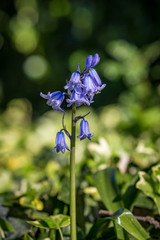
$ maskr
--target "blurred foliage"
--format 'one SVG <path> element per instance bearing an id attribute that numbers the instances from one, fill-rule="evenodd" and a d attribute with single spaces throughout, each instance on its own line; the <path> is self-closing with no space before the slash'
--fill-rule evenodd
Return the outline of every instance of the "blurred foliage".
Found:
<path id="1" fill-rule="evenodd" d="M 1 56 L 0 73 L 0 98 L 1 104 L 0 129 L 0 239 L 22 239 L 26 240 L 37 239 L 59 239 L 59 230 L 47 228 L 45 229 L 32 226 L 28 222 L 46 223 L 43 219 L 51 220 L 53 217 L 69 215 L 69 152 L 62 155 L 52 152 L 57 131 L 61 128 L 61 120 L 62 114 L 51 110 L 39 96 L 40 90 L 45 93 L 49 91 L 62 90 L 66 80 L 70 77 L 71 72 L 76 71 L 78 62 L 83 69 L 84 60 L 87 56 L 96 52 L 100 53 L 101 61 L 97 68 L 103 81 L 107 86 L 102 93 L 95 96 L 95 102 L 91 108 L 85 106 L 80 109 L 77 114 L 85 114 L 90 111 L 87 117 L 90 124 L 90 128 L 95 134 L 92 142 L 77 140 L 76 159 L 78 240 L 87 238 L 96 220 L 103 222 L 98 213 L 99 209 L 106 209 L 110 211 L 115 211 L 122 207 L 127 208 L 136 215 L 145 216 L 151 216 L 160 222 L 159 209 L 159 187 L 160 175 L 159 171 L 160 155 L 160 52 L 159 29 L 160 19 L 159 14 L 160 4 L 159 0 L 149 1 L 106 1 L 106 3 L 99 1 L 18 0 L 10 1 L 1 1 L 0 20 L 0 46 Z M 112 222 L 107 221 L 104 226 L 96 225 L 97 239 L 116 239 Z M 143 222 L 143 226 L 153 239 L 159 239 L 160 229 L 155 229 L 153 225 Z M 69 225 L 61 229 L 65 240 L 69 239 Z M 66 113 L 65 124 L 70 132 L 70 112 Z M 102 171 L 110 173 L 113 169 L 114 175 L 102 177 Z M 94 176 L 99 176 L 100 180 L 96 181 Z M 106 197 L 108 193 L 110 188 L 110 197 Z M 77 136 L 79 129 L 77 125 Z"/>
<path id="2" fill-rule="evenodd" d="M 101 61 L 97 69 L 104 82 L 108 83 L 108 86 L 93 105 L 95 107 L 104 106 L 109 103 L 115 103 L 121 93 L 132 87 L 138 82 L 142 80 L 148 80 L 151 88 L 155 91 L 159 83 L 160 75 L 160 32 L 158 31 L 160 23 L 159 11 L 160 7 L 160 3 L 158 0 L 148 1 L 137 0 L 133 2 L 128 2 L 124 0 L 120 1 L 115 0 L 114 2 L 109 0 L 104 2 L 93 0 L 95 1 L 44 0 L 2 0 L 0 3 L 0 49 L 1 53 L 0 78 L 0 100 L 2 108 L 5 109 L 8 101 L 14 98 L 21 98 L 25 97 L 32 102 L 34 109 L 34 117 L 44 112 L 44 101 L 39 99 L 39 91 L 49 92 L 48 91 L 62 90 L 66 79 L 70 79 L 70 74 L 77 69 L 78 62 L 83 69 L 84 61 L 87 56 L 96 52 L 100 53 Z M 146 90 L 142 92 L 146 94 Z"/>

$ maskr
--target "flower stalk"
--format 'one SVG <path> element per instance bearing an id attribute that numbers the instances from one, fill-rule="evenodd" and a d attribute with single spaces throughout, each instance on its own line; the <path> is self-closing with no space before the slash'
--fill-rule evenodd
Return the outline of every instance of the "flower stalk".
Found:
<path id="1" fill-rule="evenodd" d="M 72 128 L 71 139 L 71 144 L 70 161 L 70 210 L 71 228 L 71 240 L 75 240 L 77 239 L 76 228 L 76 188 L 75 171 L 75 151 L 76 133 L 76 122 L 74 121 L 76 114 L 76 107 L 74 103 L 72 106 L 72 120 L 71 124 Z"/>
<path id="2" fill-rule="evenodd" d="M 97 52 L 94 56 L 90 55 L 86 58 L 85 63 L 85 68 L 83 72 L 80 71 L 79 64 L 76 72 L 72 73 L 71 78 L 63 88 L 68 92 L 55 91 L 57 92 L 49 92 L 46 94 L 40 93 L 41 97 L 47 100 L 47 105 L 51 106 L 55 110 L 64 113 L 62 119 L 62 129 L 57 133 L 56 138 L 56 145 L 52 151 L 60 152 L 64 155 L 66 148 L 70 153 L 70 208 L 71 230 L 71 240 L 77 240 L 76 223 L 76 190 L 75 167 L 75 153 L 76 131 L 76 122 L 82 119 L 80 125 L 80 134 L 76 137 L 82 140 L 88 138 L 91 142 L 94 133 L 90 133 L 88 120 L 86 122 L 85 118 L 89 113 L 82 115 L 76 117 L 76 108 L 84 104 L 90 106 L 90 104 L 94 102 L 93 100 L 94 96 L 102 90 L 107 84 L 102 84 L 101 80 L 98 74 L 94 68 L 99 62 L 100 58 Z M 71 136 L 69 132 L 68 132 L 64 123 L 65 110 L 60 107 L 65 99 L 68 107 L 72 106 L 72 129 Z M 70 140 L 71 144 L 71 150 L 67 145 L 65 139 L 66 134 Z"/>

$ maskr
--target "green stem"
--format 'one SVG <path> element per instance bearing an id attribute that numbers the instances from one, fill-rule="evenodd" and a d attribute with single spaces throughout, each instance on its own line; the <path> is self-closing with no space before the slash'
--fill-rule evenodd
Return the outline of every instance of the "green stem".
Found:
<path id="1" fill-rule="evenodd" d="M 76 124 L 74 120 L 75 119 L 76 111 L 76 107 L 74 103 L 72 106 L 72 127 L 71 140 L 71 144 L 70 161 L 70 209 L 71 227 L 71 240 L 75 240 L 77 239 L 76 232 L 76 191 L 75 174 L 75 145 L 76 137 L 75 139 L 76 129 Z"/>
<path id="2" fill-rule="evenodd" d="M 60 228 L 58 228 L 60 234 L 61 240 L 63 240 L 63 236 L 62 232 Z"/>

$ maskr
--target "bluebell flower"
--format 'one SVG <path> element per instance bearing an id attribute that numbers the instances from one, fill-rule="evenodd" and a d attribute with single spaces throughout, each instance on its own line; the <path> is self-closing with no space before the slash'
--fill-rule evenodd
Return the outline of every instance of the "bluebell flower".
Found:
<path id="1" fill-rule="evenodd" d="M 89 125 L 87 121 L 84 119 L 83 119 L 80 124 L 80 132 L 78 137 L 76 137 L 81 139 L 79 140 L 82 140 L 86 138 L 89 138 L 87 139 L 92 140 L 92 138 L 91 137 L 95 134 L 93 133 L 91 134 L 89 129 Z"/>
<path id="2" fill-rule="evenodd" d="M 61 151 L 62 155 L 63 154 L 65 153 L 65 149 L 68 149 L 66 150 L 71 151 L 69 147 L 67 145 L 65 141 L 65 136 L 63 132 L 61 131 L 57 133 L 56 138 L 56 145 L 52 151 L 55 151 L 56 149 L 57 153 Z"/>
<path id="3" fill-rule="evenodd" d="M 85 71 L 84 72 L 88 70 L 90 68 L 95 66 L 99 63 L 100 59 L 99 55 L 96 53 L 92 58 L 92 55 L 90 55 L 86 58 L 85 63 Z"/>
<path id="4" fill-rule="evenodd" d="M 60 108 L 61 105 L 65 97 L 64 98 L 64 93 L 61 92 L 61 91 L 57 91 L 52 93 L 48 92 L 47 94 L 48 95 L 46 95 L 41 92 L 40 95 L 43 98 L 48 100 L 47 103 L 47 105 L 52 106 L 53 109 L 57 111 L 65 112 L 64 110 Z"/>
<path id="5" fill-rule="evenodd" d="M 83 90 L 81 89 L 80 89 L 77 91 L 73 90 L 72 95 L 71 93 L 70 99 L 66 99 L 67 103 L 70 103 L 66 106 L 69 107 L 74 103 L 75 103 L 76 107 L 78 107 L 82 105 L 83 104 L 85 104 L 89 106 L 91 102 L 92 101 L 89 101 L 86 95 L 85 95 Z"/>
<path id="6" fill-rule="evenodd" d="M 101 91 L 106 85 L 107 84 L 103 84 L 103 86 L 100 78 L 95 69 L 91 68 L 89 70 L 89 75 L 90 75 L 92 79 L 94 79 L 97 85 L 96 93 Z"/>
<path id="7" fill-rule="evenodd" d="M 76 90 L 79 89 L 79 88 L 84 86 L 83 85 L 81 81 L 80 71 L 79 73 L 78 71 L 73 73 L 72 73 L 71 77 L 69 81 L 65 87 L 63 88 L 68 89 L 71 91 L 74 90 L 78 91 Z"/>
<path id="8" fill-rule="evenodd" d="M 90 55 L 86 58 L 85 63 L 85 68 L 87 69 L 91 67 L 93 57 L 91 56 L 93 55 Z"/>
<path id="9" fill-rule="evenodd" d="M 93 67 L 97 65 L 99 63 L 100 59 L 99 55 L 96 53 L 93 58 L 92 60 L 91 67 Z"/>
<path id="10" fill-rule="evenodd" d="M 96 80 L 92 78 L 87 74 L 85 74 L 83 82 L 84 82 L 84 86 L 85 86 L 84 90 L 86 94 L 87 94 L 91 101 L 93 98 L 93 97 L 97 91 L 98 84 L 97 84 Z"/>

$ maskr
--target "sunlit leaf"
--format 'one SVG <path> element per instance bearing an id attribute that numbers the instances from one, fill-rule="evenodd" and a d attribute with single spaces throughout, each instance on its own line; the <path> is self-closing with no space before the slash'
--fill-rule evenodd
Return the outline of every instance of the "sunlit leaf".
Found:
<path id="1" fill-rule="evenodd" d="M 107 222 L 111 220 L 118 224 L 118 225 L 124 229 L 131 235 L 135 238 L 139 240 L 149 240 L 150 238 L 149 234 L 147 233 L 136 219 L 132 213 L 126 209 L 121 209 L 117 211 L 113 216 L 100 219 L 94 224 L 89 233 L 87 237 L 87 240 L 92 239 L 97 239 L 102 233 L 102 231 L 107 223 Z M 123 238 L 121 239 L 125 239 L 127 238 Z"/>
<path id="2" fill-rule="evenodd" d="M 149 235 L 143 228 L 133 215 L 131 212 L 126 209 L 121 209 L 110 219 L 112 219 L 123 228 L 130 234 L 134 237 L 138 239 L 139 240 L 145 240 L 150 239 Z"/>
<path id="3" fill-rule="evenodd" d="M 29 221 L 27 222 L 34 226 L 41 228 L 48 229 L 58 229 L 69 225 L 70 223 L 70 218 L 69 216 L 58 214 L 60 215 L 50 216 L 48 217 L 43 219 L 43 220 Z"/>
<path id="4" fill-rule="evenodd" d="M 160 181 L 156 181 L 156 175 L 159 170 L 159 166 L 157 164 L 157 166 L 152 168 L 152 172 L 149 174 L 146 173 L 141 171 L 139 173 L 139 178 L 140 178 L 136 185 L 136 187 L 142 191 L 148 196 L 153 199 L 158 209 L 160 215 L 160 198 L 159 193 L 160 189 L 159 185 L 160 183 L 158 182 Z M 154 173 L 154 179 L 152 175 L 152 174 Z M 158 177 L 157 179 L 158 180 Z"/>
<path id="5" fill-rule="evenodd" d="M 24 196 L 26 197 L 21 197 L 19 200 L 19 202 L 22 206 L 27 207 L 28 207 L 39 210 L 43 210 L 43 202 L 38 199 L 34 198 L 33 200 L 30 196 Z"/>

